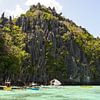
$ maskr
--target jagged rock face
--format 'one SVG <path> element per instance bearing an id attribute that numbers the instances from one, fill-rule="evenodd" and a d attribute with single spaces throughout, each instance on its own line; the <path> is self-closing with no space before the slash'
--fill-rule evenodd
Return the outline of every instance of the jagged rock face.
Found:
<path id="1" fill-rule="evenodd" d="M 83 82 L 87 81 L 87 75 L 90 75 L 86 67 L 87 67 L 87 59 L 84 53 L 74 41 L 74 40 L 70 35 L 70 38 L 68 40 L 64 41 L 62 37 L 65 34 L 71 34 L 67 28 L 68 27 L 66 27 L 56 19 L 48 20 L 38 17 L 35 19 L 33 18 L 30 22 L 30 18 L 28 17 L 20 17 L 17 22 L 17 25 L 22 26 L 22 30 L 27 33 L 27 40 L 26 51 L 28 51 L 31 55 L 31 62 L 37 72 L 35 72 L 33 79 L 34 80 L 40 82 L 47 82 L 53 78 L 56 78 L 62 81 L 63 83 L 68 81 L 69 80 L 75 81 L 78 82 L 82 81 Z M 48 72 L 54 67 L 56 67 L 58 66 L 54 63 L 57 63 L 59 67 L 57 68 L 53 68 L 56 70 L 51 70 L 52 72 L 52 74 Z M 77 58 L 80 59 L 81 63 L 77 61 Z M 50 66 L 49 63 L 52 63 Z M 59 60 L 60 60 L 62 61 L 59 62 Z M 62 64 L 60 65 L 59 63 L 60 63 Z M 50 61 L 51 60 L 53 61 Z"/>
<path id="2" fill-rule="evenodd" d="M 43 84 L 47 84 L 53 79 L 58 79 L 63 84 L 70 84 L 74 82 L 75 83 L 83 83 L 96 82 L 100 82 L 100 39 L 92 37 L 84 28 L 78 26 L 70 20 L 65 18 L 61 16 L 61 13 L 59 14 L 56 13 L 55 8 L 51 9 L 51 7 L 47 8 L 38 4 L 39 5 L 34 6 L 36 5 L 31 6 L 30 10 L 25 13 L 27 14 L 22 15 L 18 18 L 12 20 L 12 17 L 6 18 L 3 13 L 0 19 L 0 39 L 2 43 L 0 44 L 1 48 L 0 53 L 3 54 L 7 49 L 3 47 L 9 47 L 8 54 L 10 49 L 14 51 L 11 47 L 11 46 L 21 48 L 21 52 L 22 56 L 18 56 L 18 61 L 20 57 L 20 62 L 21 62 L 18 66 L 13 62 L 16 66 L 14 70 L 15 74 L 12 74 L 12 68 L 9 72 L 9 70 L 5 71 L 5 69 L 7 69 L 9 64 L 7 64 L 7 68 L 3 69 L 1 68 L 0 72 L 3 72 L 3 70 L 7 73 L 11 73 L 10 75 L 1 73 L 1 79 L 0 80 L 7 78 L 10 76 L 12 81 L 13 80 L 18 81 L 18 80 L 22 80 L 23 82 L 27 82 L 32 81 Z M 5 46 L 4 43 L 9 43 L 9 34 L 13 35 L 13 31 L 15 31 L 16 35 L 11 37 L 15 39 L 15 42 L 14 40 L 10 40 L 10 46 Z M 6 35 L 6 34 L 7 32 L 7 36 L 6 36 L 7 40 L 3 39 L 1 34 L 2 34 Z M 16 39 L 18 31 L 20 36 Z M 15 44 L 17 39 L 18 39 L 17 43 L 19 43 L 19 45 Z M 16 69 L 20 69 L 18 74 L 16 70 Z M 27 58 L 26 56 L 22 58 L 23 55 L 27 55 Z M 2 65 L 5 62 L 1 63 L 0 68 Z M 6 76 L 4 77 L 2 79 L 2 75 Z M 18 42 L 21 40 L 22 38 L 22 42 Z M 1 54 L 0 56 L 3 61 Z M 24 41 L 24 37 L 26 37 L 25 39 Z M 13 57 L 12 53 L 11 51 L 11 54 Z M 23 36 L 23 38 L 20 37 Z M 18 46 L 20 45 L 21 47 Z"/>
<path id="3" fill-rule="evenodd" d="M 63 18 L 58 14 L 57 14 L 55 10 L 50 8 L 50 7 L 46 9 L 46 11 L 49 10 L 49 14 L 47 14 L 41 6 L 40 4 L 37 6 L 33 6 L 29 9 L 31 10 L 27 12 L 26 15 L 23 15 L 17 19 L 16 24 L 17 25 L 21 27 L 22 27 L 22 31 L 23 31 L 27 34 L 26 51 L 30 53 L 31 55 L 31 65 L 33 66 L 34 70 L 32 75 L 29 76 L 31 76 L 31 80 L 34 81 L 42 83 L 46 83 L 55 78 L 59 80 L 64 84 L 64 83 L 72 81 L 73 82 L 89 82 L 93 81 L 92 77 L 94 76 L 91 74 L 90 67 L 89 65 L 87 56 L 82 48 L 76 43 L 74 33 L 71 32 L 67 26 L 69 23 L 73 24 L 72 22 Z M 97 63 L 98 69 L 99 67 L 100 61 L 98 59 Z M 81 32 L 83 30 L 79 28 L 78 30 Z M 65 20 L 67 24 L 67 25 L 64 24 Z M 31 11 L 31 15 L 30 13 Z M 64 23 L 63 21 L 64 19 Z"/>

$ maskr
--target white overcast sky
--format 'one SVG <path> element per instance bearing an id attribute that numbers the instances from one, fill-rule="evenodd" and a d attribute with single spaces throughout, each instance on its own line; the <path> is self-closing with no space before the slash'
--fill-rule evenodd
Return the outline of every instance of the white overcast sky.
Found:
<path id="1" fill-rule="evenodd" d="M 25 13 L 29 8 L 30 5 L 37 4 L 39 2 L 47 7 L 49 6 L 52 7 L 54 6 L 56 8 L 57 12 L 62 12 L 65 17 L 70 19 L 74 21 L 74 22 L 80 26 L 81 26 L 85 27 L 88 31 L 96 37 L 97 36 L 99 36 L 100 38 L 100 0 L 0 0 L 0 16 L 4 11 L 8 17 L 9 15 L 16 16 L 20 16 L 21 13 Z"/>
<path id="2" fill-rule="evenodd" d="M 4 6 L 5 9 L 4 10 L 7 16 L 11 15 L 14 16 L 18 16 L 22 13 L 26 13 L 24 12 L 28 9 L 26 8 L 29 8 L 29 6 L 35 4 L 35 5 L 39 2 L 43 5 L 47 6 L 45 7 L 50 7 L 48 6 L 52 7 L 50 8 L 55 7 L 57 12 L 62 12 L 62 5 L 58 2 L 55 0 L 17 0 L 20 2 L 15 2 L 15 0 L 0 0 L 0 5 L 3 6 Z M 6 4 L 8 6 L 3 5 Z M 2 12 L 1 10 L 0 12 Z"/>

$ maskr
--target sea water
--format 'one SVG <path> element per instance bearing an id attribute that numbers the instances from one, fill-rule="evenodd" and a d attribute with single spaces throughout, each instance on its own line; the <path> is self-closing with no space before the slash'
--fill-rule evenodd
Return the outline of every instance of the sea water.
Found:
<path id="1" fill-rule="evenodd" d="M 41 87 L 40 90 L 34 90 L 26 89 L 20 90 L 22 89 L 18 90 L 6 91 L 0 90 L 0 100 L 100 100 L 100 86 L 57 86 L 59 87 L 55 86 L 57 87 L 43 86 L 45 87 Z"/>

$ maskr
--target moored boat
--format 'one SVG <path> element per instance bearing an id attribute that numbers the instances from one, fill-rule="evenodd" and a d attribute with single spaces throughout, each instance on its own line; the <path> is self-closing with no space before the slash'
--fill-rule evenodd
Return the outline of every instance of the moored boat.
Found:
<path id="1" fill-rule="evenodd" d="M 12 89 L 11 85 L 10 87 L 5 86 L 4 88 L 3 86 L 3 90 L 7 91 L 11 91 Z"/>
<path id="2" fill-rule="evenodd" d="M 40 89 L 40 85 L 39 87 L 38 84 L 33 82 L 29 85 L 31 86 L 27 88 L 33 90 L 39 90 Z"/>

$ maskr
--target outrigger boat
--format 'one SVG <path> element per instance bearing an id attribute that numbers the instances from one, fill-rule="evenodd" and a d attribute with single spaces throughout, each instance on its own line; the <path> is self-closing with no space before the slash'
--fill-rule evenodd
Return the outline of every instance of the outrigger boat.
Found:
<path id="1" fill-rule="evenodd" d="M 27 87 L 23 87 L 11 86 L 11 83 L 9 82 L 5 82 L 5 85 L 4 86 L 0 86 L 0 90 L 11 91 L 13 89 L 26 89 L 35 90 L 39 90 L 40 88 L 40 86 L 36 85 L 38 84 L 33 83 L 29 86 Z"/>

